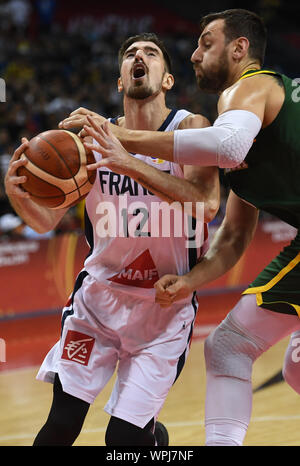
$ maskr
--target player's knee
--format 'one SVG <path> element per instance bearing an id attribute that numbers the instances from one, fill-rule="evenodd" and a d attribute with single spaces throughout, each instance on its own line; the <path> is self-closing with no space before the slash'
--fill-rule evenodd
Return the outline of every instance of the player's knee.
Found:
<path id="1" fill-rule="evenodd" d="M 124 420 L 115 417 L 111 417 L 106 431 L 105 438 L 105 442 L 107 446 L 153 446 L 155 443 L 155 438 L 151 430 L 152 425 L 153 427 L 153 419 L 143 428 L 141 428 Z"/>
<path id="2" fill-rule="evenodd" d="M 217 376 L 229 376 L 238 378 L 244 380 L 250 380 L 252 372 L 252 364 L 263 351 L 258 345 L 253 337 L 247 335 L 244 329 L 238 327 L 228 315 L 225 320 L 209 335 L 205 342 L 205 359 L 207 372 Z"/>
<path id="3" fill-rule="evenodd" d="M 62 416 L 58 415 L 54 415 L 51 412 L 46 422 L 34 441 L 34 446 L 71 446 L 74 442 L 78 436 L 80 432 L 82 423 L 74 421 L 68 417 L 67 419 Z"/>
<path id="4" fill-rule="evenodd" d="M 79 434 L 82 428 L 83 420 L 80 416 L 70 414 L 68 417 L 56 413 L 48 418 L 48 423 L 56 432 L 57 436 L 65 439 L 69 439 L 70 442 L 75 441 Z"/>

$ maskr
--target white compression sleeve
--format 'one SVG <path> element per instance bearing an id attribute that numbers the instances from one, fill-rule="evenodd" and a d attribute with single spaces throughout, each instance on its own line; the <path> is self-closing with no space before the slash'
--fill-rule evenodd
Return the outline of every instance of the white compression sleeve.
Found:
<path id="1" fill-rule="evenodd" d="M 218 166 L 221 168 L 232 168 L 239 165 L 245 158 L 252 145 L 254 140 L 261 128 L 262 123 L 256 114 L 243 110 L 230 110 L 220 115 L 216 120 L 213 126 L 205 128 L 178 130 L 174 131 L 174 162 L 184 165 Z"/>

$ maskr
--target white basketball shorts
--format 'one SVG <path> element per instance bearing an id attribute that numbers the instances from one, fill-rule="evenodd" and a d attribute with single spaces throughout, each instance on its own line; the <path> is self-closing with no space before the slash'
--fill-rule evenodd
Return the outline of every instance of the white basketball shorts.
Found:
<path id="1" fill-rule="evenodd" d="M 55 374 L 58 373 L 64 391 L 91 404 L 110 379 L 118 365 L 116 381 L 109 400 L 104 409 L 109 414 L 143 428 L 152 418 L 157 416 L 171 387 L 182 369 L 188 353 L 197 306 L 195 302 L 173 305 L 169 308 L 162 308 L 152 300 L 142 299 L 110 288 L 99 283 L 85 272 L 84 276 L 78 277 L 69 305 L 63 309 L 63 326 L 61 338 L 48 353 L 37 375 L 37 379 L 53 383 Z"/>

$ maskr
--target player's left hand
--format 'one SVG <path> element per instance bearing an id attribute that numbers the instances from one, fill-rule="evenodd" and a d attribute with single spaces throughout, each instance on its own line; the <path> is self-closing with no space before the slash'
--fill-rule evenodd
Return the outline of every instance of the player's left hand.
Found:
<path id="1" fill-rule="evenodd" d="M 106 120 L 105 118 L 95 112 L 94 112 L 83 107 L 79 107 L 79 108 L 70 113 L 69 117 L 66 118 L 58 124 L 59 128 L 68 130 L 74 128 L 83 128 L 83 126 L 89 124 L 87 118 L 88 116 L 92 117 L 97 120 L 98 123 L 101 124 Z M 87 136 L 86 131 L 82 129 L 78 134 L 79 137 L 83 138 Z"/>
<path id="2" fill-rule="evenodd" d="M 126 175 L 130 175 L 130 170 L 134 163 L 134 159 L 125 149 L 119 141 L 114 135 L 111 130 L 108 121 L 106 121 L 100 125 L 94 117 L 87 116 L 89 126 L 85 125 L 84 129 L 87 135 L 93 138 L 98 144 L 94 144 L 84 141 L 84 146 L 89 150 L 93 150 L 101 154 L 103 159 L 87 166 L 87 170 L 94 170 L 105 165 L 107 167 L 116 173 Z"/>

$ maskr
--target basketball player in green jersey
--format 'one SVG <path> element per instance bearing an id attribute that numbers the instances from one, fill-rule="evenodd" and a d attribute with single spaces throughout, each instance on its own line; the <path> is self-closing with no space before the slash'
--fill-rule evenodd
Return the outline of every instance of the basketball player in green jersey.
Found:
<path id="1" fill-rule="evenodd" d="M 112 166 L 121 173 L 126 173 L 127 150 L 150 155 L 154 152 L 164 159 L 186 164 L 223 167 L 231 187 L 224 219 L 206 256 L 185 276 L 170 275 L 162 277 L 157 283 L 157 301 L 166 307 L 228 271 L 240 258 L 253 236 L 260 209 L 270 213 L 299 229 L 300 219 L 300 185 L 299 181 L 300 163 L 300 92 L 296 82 L 274 71 L 262 69 L 267 35 L 261 19 L 252 12 L 239 9 L 208 15 L 202 19 L 198 47 L 191 57 L 200 90 L 219 94 L 218 110 L 219 116 L 212 127 L 163 133 L 130 131 L 111 127 L 98 115 L 89 116 L 89 111 L 80 108 L 61 124 L 66 128 L 75 124 L 86 124 L 84 131 L 95 138 L 102 147 L 103 165 Z M 293 333 L 286 355 L 283 373 L 288 383 L 300 394 L 299 338 L 300 334 L 300 237 L 299 232 L 295 239 L 269 264 L 244 293 L 237 305 L 205 342 L 205 354 L 207 373 L 206 423 L 206 445 L 242 445 L 250 421 L 252 398 L 251 372 L 253 362 L 265 351 L 281 339 Z"/>

